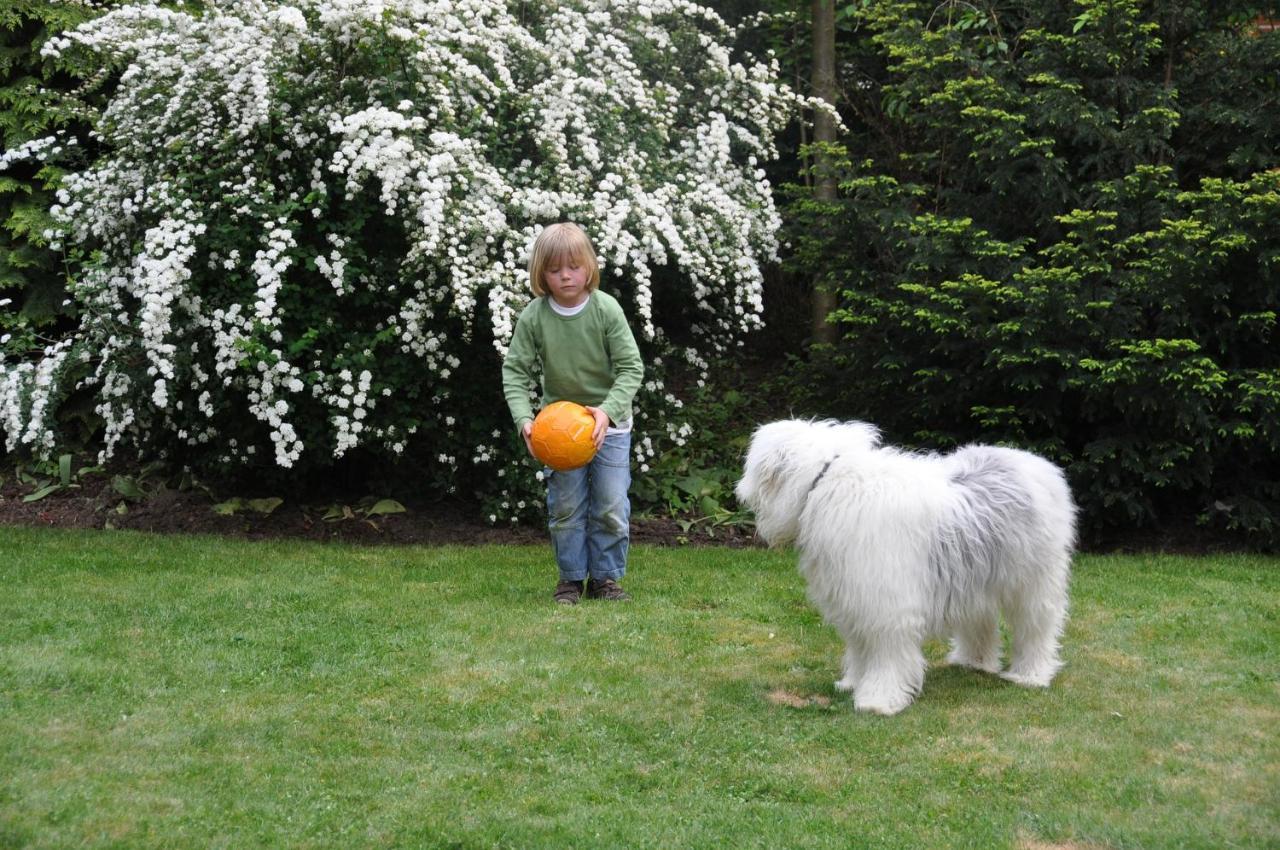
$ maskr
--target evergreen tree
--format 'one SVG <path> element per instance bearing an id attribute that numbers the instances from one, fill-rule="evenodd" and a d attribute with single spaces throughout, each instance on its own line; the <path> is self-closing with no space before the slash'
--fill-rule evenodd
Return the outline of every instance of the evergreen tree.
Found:
<path id="1" fill-rule="evenodd" d="M 64 171 L 80 160 L 76 146 L 87 138 L 87 125 L 70 94 L 88 89 L 85 78 L 93 76 L 92 69 L 83 69 L 83 75 L 57 64 L 40 52 L 51 36 L 96 16 L 107 4 L 59 2 L 44 0 L 5 0 L 0 3 L 0 152 L 0 161 L 9 166 L 0 172 L 0 335 L 13 350 L 32 348 L 39 337 L 56 334 L 56 327 L 74 314 L 66 293 L 67 258 L 50 247 L 50 233 L 57 227 L 48 212 L 54 200 L 53 189 Z M 10 164 L 8 159 L 29 144 L 54 136 L 59 142 L 44 147 L 41 157 Z"/>
<path id="2" fill-rule="evenodd" d="M 938 447 L 974 440 L 1011 443 L 1042 451 L 1069 466 L 1090 534 L 1192 523 L 1251 534 L 1274 545 L 1280 530 L 1280 355 L 1274 337 L 1280 302 L 1280 234 L 1273 225 L 1280 215 L 1280 37 L 1253 25 L 1266 10 L 1256 4 L 1079 0 L 1072 4 L 1023 0 L 1016 2 L 860 2 L 844 6 L 853 25 L 842 45 L 845 162 L 838 201 L 820 205 L 801 189 L 791 209 L 797 265 L 824 274 L 841 293 L 841 342 L 804 375 L 814 413 L 869 417 L 900 440 Z"/>

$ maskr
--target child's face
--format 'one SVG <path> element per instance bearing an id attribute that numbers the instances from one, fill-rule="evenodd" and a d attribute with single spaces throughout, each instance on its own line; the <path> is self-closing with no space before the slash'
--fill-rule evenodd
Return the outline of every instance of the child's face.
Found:
<path id="1" fill-rule="evenodd" d="M 579 258 L 562 256 L 551 259 L 543 274 L 543 285 L 559 305 L 566 307 L 574 307 L 582 303 L 588 295 L 587 286 L 588 270 Z"/>

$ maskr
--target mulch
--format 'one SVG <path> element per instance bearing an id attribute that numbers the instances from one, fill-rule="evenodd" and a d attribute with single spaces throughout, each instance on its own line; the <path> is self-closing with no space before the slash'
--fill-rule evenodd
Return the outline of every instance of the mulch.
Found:
<path id="1" fill-rule="evenodd" d="M 358 496 L 345 503 L 354 510 L 339 520 L 323 518 L 335 506 L 345 502 L 338 498 L 315 504 L 283 494 L 285 501 L 268 515 L 244 508 L 229 516 L 214 511 L 215 500 L 202 489 L 180 490 L 162 486 L 150 488 L 142 499 L 126 499 L 112 485 L 112 473 L 95 473 L 84 476 L 73 488 L 59 490 L 33 502 L 24 500 L 34 489 L 8 473 L 0 485 L 0 525 L 86 529 L 126 529 L 157 533 L 218 535 L 244 539 L 291 539 L 369 544 L 425 545 L 548 544 L 547 531 L 540 525 L 491 525 L 482 521 L 478 507 L 459 501 L 415 501 L 400 499 L 407 512 L 365 518 L 357 505 Z M 738 526 L 708 527 L 708 523 L 683 523 L 676 517 L 632 517 L 632 543 L 673 546 L 696 545 L 751 547 L 762 545 L 751 528 Z"/>
<path id="2" fill-rule="evenodd" d="M 543 524 L 491 525 L 483 521 L 479 507 L 462 501 L 416 501 L 400 498 L 407 512 L 364 518 L 357 505 L 358 499 L 316 494 L 295 498 L 283 492 L 284 502 L 267 516 L 246 508 L 228 516 L 213 511 L 216 499 L 203 489 L 180 490 L 151 484 L 142 498 L 126 499 L 112 485 L 113 472 L 137 472 L 128 469 L 86 474 L 71 488 L 58 490 L 36 501 L 26 501 L 34 486 L 18 480 L 11 470 L 0 474 L 0 525 L 89 529 L 127 529 L 158 533 L 218 535 L 246 539 L 291 539 L 369 544 L 417 545 L 548 544 L 548 536 Z M 1253 550 L 1239 539 L 1184 523 L 1156 529 L 1122 529 L 1100 534 L 1082 528 L 1082 549 L 1089 552 L 1203 554 Z M 632 516 L 631 542 L 667 546 L 723 546 L 741 548 L 764 546 L 750 525 L 719 525 L 668 516 Z M 351 515 L 337 520 L 323 518 L 335 506 L 346 502 L 352 508 Z"/>

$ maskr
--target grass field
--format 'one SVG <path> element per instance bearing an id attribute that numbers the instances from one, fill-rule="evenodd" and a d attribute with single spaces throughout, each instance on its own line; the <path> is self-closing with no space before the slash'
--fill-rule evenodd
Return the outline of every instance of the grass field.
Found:
<path id="1" fill-rule="evenodd" d="M 1280 847 L 1280 560 L 1255 557 L 1082 557 L 1077 561 L 1063 672 L 1049 691 L 1023 690 L 990 676 L 941 666 L 942 645 L 930 645 L 931 668 L 920 700 L 894 719 L 860 715 L 832 688 L 840 646 L 806 602 L 790 554 L 780 552 L 638 548 L 626 584 L 635 600 L 557 608 L 548 599 L 554 578 L 547 548 L 372 548 L 0 528 L 0 847 L 594 847 L 1209 848 Z"/>

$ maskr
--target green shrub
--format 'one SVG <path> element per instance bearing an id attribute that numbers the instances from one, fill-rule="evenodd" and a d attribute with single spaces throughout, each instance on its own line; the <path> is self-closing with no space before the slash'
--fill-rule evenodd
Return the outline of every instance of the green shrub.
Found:
<path id="1" fill-rule="evenodd" d="M 1280 503 L 1276 466 L 1280 451 L 1280 379 L 1273 339 L 1280 292 L 1280 241 L 1273 225 L 1280 213 L 1280 173 L 1265 173 L 1245 182 L 1211 179 L 1195 192 L 1177 192 L 1167 168 L 1143 168 L 1101 194 L 1098 207 L 1058 217 L 1066 232 L 1061 241 L 1036 249 L 995 238 L 971 220 L 920 216 L 883 228 L 872 212 L 900 190 L 875 177 L 846 180 L 858 235 L 878 245 L 918 243 L 912 268 L 895 273 L 865 269 L 857 286 L 846 289 L 838 321 L 847 330 L 844 343 L 821 360 L 832 413 L 870 418 L 903 440 L 938 448 L 977 439 L 1033 448 L 1066 465 L 1093 532 L 1189 520 L 1275 539 Z"/>
<path id="2" fill-rule="evenodd" d="M 58 226 L 49 213 L 56 184 L 67 168 L 82 160 L 81 144 L 87 137 L 87 126 L 75 109 L 69 109 L 65 94 L 82 87 L 93 70 L 60 68 L 40 50 L 51 37 L 100 13 L 102 9 L 90 3 L 51 3 L 46 0 L 11 0 L 0 5 L 0 276 L 0 346 L 27 350 L 74 315 L 66 290 L 67 270 L 62 256 L 50 248 L 48 234 Z M 29 144 L 41 151 L 40 161 L 15 161 Z"/>
<path id="3" fill-rule="evenodd" d="M 1058 4 L 1023 2 L 997 12 L 986 5 L 868 4 L 859 10 L 866 80 L 854 105 L 867 108 L 851 121 L 839 201 L 821 206 L 800 196 L 791 206 L 798 267 L 825 273 L 842 294 L 839 344 L 816 355 L 794 388 L 809 411 L 875 420 L 896 440 L 938 449 L 973 440 L 1014 444 L 1042 452 L 1067 467 L 1083 510 L 1087 539 L 1194 523 L 1266 546 L 1280 543 L 1280 352 L 1274 333 L 1280 302 L 1280 173 L 1275 168 L 1276 111 L 1242 120 L 1229 134 L 1221 122 L 1276 100 L 1280 38 L 1243 27 L 1239 10 L 1169 3 L 1162 16 L 1139 2 L 1080 2 L 1069 12 Z M 1201 55 L 1210 45 L 1269 75 L 1231 92 L 1208 72 L 1225 58 Z M 1225 99 L 1208 111 L 1199 97 L 1208 91 Z M 1198 135 L 1184 133 L 1184 115 Z"/>

